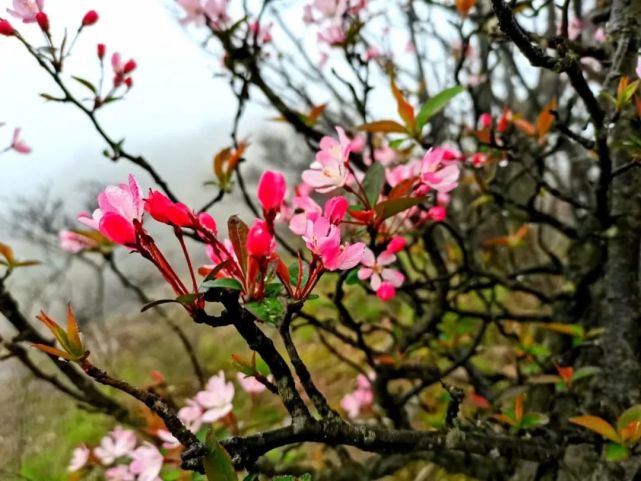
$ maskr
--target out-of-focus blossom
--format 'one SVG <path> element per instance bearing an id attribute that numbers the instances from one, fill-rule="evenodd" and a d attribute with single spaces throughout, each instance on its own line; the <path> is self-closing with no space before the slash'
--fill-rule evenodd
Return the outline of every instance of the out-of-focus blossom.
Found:
<path id="1" fill-rule="evenodd" d="M 396 296 L 396 288 L 391 282 L 383 281 L 376 292 L 378 298 L 384 301 L 388 301 L 392 299 Z"/>
<path id="2" fill-rule="evenodd" d="M 12 142 L 10 148 L 15 151 L 22 154 L 28 154 L 32 152 L 32 150 L 21 137 L 21 128 L 15 128 L 13 133 Z"/>
<path id="3" fill-rule="evenodd" d="M 432 220 L 436 222 L 440 222 L 446 219 L 446 209 L 441 206 L 434 206 L 429 209 L 426 214 L 426 218 Z"/>
<path id="4" fill-rule="evenodd" d="M 113 86 L 117 88 L 124 83 L 128 85 L 127 79 L 130 79 L 129 74 L 134 71 L 137 67 L 135 60 L 131 59 L 124 63 L 121 56 L 117 51 L 112 55 L 111 60 L 112 68 L 114 72 Z"/>
<path id="5" fill-rule="evenodd" d="M 36 16 L 44 7 L 44 0 L 13 0 L 13 9 L 6 9 L 13 16 L 20 19 L 25 23 L 32 23 L 36 21 Z"/>
<path id="6" fill-rule="evenodd" d="M 375 47 L 374 46 L 370 46 L 363 55 L 362 58 L 364 62 L 368 62 L 372 60 L 374 60 L 380 57 L 381 55 L 380 51 Z"/>
<path id="7" fill-rule="evenodd" d="M 260 393 L 267 389 L 265 385 L 252 376 L 247 376 L 243 373 L 239 372 L 237 375 L 237 379 L 239 384 L 244 391 L 249 394 L 252 395 Z"/>
<path id="8" fill-rule="evenodd" d="M 581 19 L 575 17 L 570 20 L 568 24 L 568 37 L 573 40 L 577 39 L 581 34 L 585 25 Z"/>
<path id="9" fill-rule="evenodd" d="M 131 472 L 128 465 L 120 465 L 107 469 L 105 472 L 106 481 L 135 481 L 135 474 Z"/>
<path id="10" fill-rule="evenodd" d="M 130 456 L 136 445 L 136 436 L 134 432 L 130 430 L 126 430 L 119 426 L 117 426 L 106 436 L 102 439 L 99 446 L 94 449 L 94 453 L 99 460 L 105 465 L 110 465 L 117 459 L 123 456 Z"/>
<path id="11" fill-rule="evenodd" d="M 163 456 L 156 447 L 147 442 L 134 450 L 131 454 L 132 461 L 129 467 L 129 469 L 132 473 L 137 475 L 137 481 L 160 481 L 159 474 L 163 465 Z"/>
<path id="12" fill-rule="evenodd" d="M 73 254 L 96 248 L 99 244 L 96 240 L 89 237 L 70 230 L 63 230 L 59 232 L 59 244 L 61 249 L 65 251 Z"/>
<path id="13" fill-rule="evenodd" d="M 6 20 L 2 19 L 0 19 L 0 35 L 5 36 L 11 36 L 15 35 L 16 32 L 12 25 Z"/>
<path id="14" fill-rule="evenodd" d="M 272 41 L 273 37 L 272 38 L 271 30 L 273 26 L 273 22 L 266 25 L 260 25 L 257 20 L 249 25 L 250 30 L 255 36 L 259 44 L 266 44 Z"/>
<path id="15" fill-rule="evenodd" d="M 326 193 L 340 187 L 344 186 L 347 180 L 348 172 L 346 166 L 348 162 L 352 144 L 342 128 L 337 127 L 338 136 L 338 140 L 330 136 L 326 136 L 321 139 L 320 146 L 321 150 L 316 154 L 315 161 L 311 165 L 309 170 L 305 170 L 302 175 L 303 181 L 314 188 L 321 193 Z"/>
<path id="16" fill-rule="evenodd" d="M 599 43 L 603 43 L 606 39 L 606 35 L 605 30 L 603 27 L 599 27 L 594 33 L 593 39 L 594 37 L 595 42 Z"/>
<path id="17" fill-rule="evenodd" d="M 164 429 L 159 429 L 156 433 L 157 437 L 162 441 L 162 447 L 166 449 L 174 449 L 180 446 L 180 442 L 168 431 Z"/>
<path id="18" fill-rule="evenodd" d="M 218 374 L 210 378 L 204 391 L 197 393 L 195 399 L 205 410 L 202 416 L 202 422 L 210 423 L 224 417 L 231 412 L 233 407 L 232 403 L 235 392 L 232 382 L 226 382 L 224 372 L 220 371 Z"/>
<path id="19" fill-rule="evenodd" d="M 371 408 L 374 398 L 370 380 L 362 374 L 357 375 L 356 388 L 353 392 L 344 396 L 341 401 L 341 406 L 350 418 L 357 418 L 363 410 Z"/>
<path id="20" fill-rule="evenodd" d="M 307 221 L 310 220 L 314 221 L 316 219 L 322 214 L 322 208 L 306 192 L 301 192 L 299 195 L 295 196 L 292 200 L 293 205 L 296 210 L 300 211 L 292 216 L 289 223 L 290 230 L 294 233 L 301 236 L 307 231 Z"/>
<path id="21" fill-rule="evenodd" d="M 322 15 L 327 18 L 333 18 L 340 17 L 346 12 L 348 4 L 348 0 L 312 0 L 311 6 L 318 11 Z"/>
<path id="22" fill-rule="evenodd" d="M 393 187 L 406 180 L 419 176 L 421 171 L 421 163 L 416 160 L 412 160 L 404 164 L 402 164 L 385 170 L 385 177 L 388 184 Z"/>
<path id="23" fill-rule="evenodd" d="M 396 269 L 387 267 L 396 261 L 396 256 L 388 250 L 384 251 L 377 258 L 369 248 L 366 248 L 362 257 L 361 262 L 362 267 L 358 270 L 358 278 L 362 280 L 369 279 L 371 288 L 376 292 L 378 297 L 384 300 L 390 300 L 385 295 L 390 290 L 386 286 L 381 293 L 378 292 L 384 282 L 394 287 L 400 287 L 405 279 L 404 275 Z"/>
<path id="24" fill-rule="evenodd" d="M 346 40 L 346 34 L 344 28 L 339 24 L 333 24 L 335 25 L 330 25 L 320 32 L 318 32 L 317 37 L 320 42 L 324 42 L 331 46 L 340 46 L 344 44 Z"/>
<path id="25" fill-rule="evenodd" d="M 641 78 L 641 57 L 640 57 L 637 62 L 636 71 L 637 76 L 640 78 Z"/>
<path id="26" fill-rule="evenodd" d="M 187 402 L 185 406 L 181 408 L 178 412 L 178 416 L 188 429 L 193 432 L 197 432 L 200 428 L 202 424 L 203 407 L 194 400 L 190 398 Z"/>
<path id="27" fill-rule="evenodd" d="M 474 167 L 479 168 L 486 164 L 488 156 L 484 153 L 478 152 L 474 154 L 473 154 L 470 159 L 471 162 Z"/>
<path id="28" fill-rule="evenodd" d="M 279 210 L 285 197 L 287 189 L 286 180 L 282 173 L 271 171 L 264 171 L 258 183 L 257 196 L 262 206 L 264 211 Z"/>
<path id="29" fill-rule="evenodd" d="M 205 22 L 206 16 L 211 22 L 211 26 L 215 29 L 219 30 L 224 28 L 230 18 L 227 15 L 227 0 L 194 0 L 177 0 L 177 3 L 184 9 L 186 16 L 180 22 L 186 24 L 193 22 L 202 26 Z"/>
<path id="30" fill-rule="evenodd" d="M 452 164 L 443 166 L 445 160 L 447 162 L 446 156 L 450 155 L 442 150 L 434 149 L 430 149 L 425 155 L 422 161 L 421 178 L 422 182 L 431 188 L 440 192 L 448 192 L 457 187 L 460 171 L 458 165 Z"/>
<path id="31" fill-rule="evenodd" d="M 136 240 L 134 221 L 141 221 L 143 213 L 143 202 L 140 192 L 140 188 L 134 176 L 130 174 L 128 184 L 122 184 L 115 186 L 109 186 L 97 196 L 99 208 L 95 210 L 91 216 L 87 212 L 80 213 L 78 220 L 93 229 L 99 231 L 106 237 L 114 242 L 121 244 L 134 244 Z"/>
<path id="32" fill-rule="evenodd" d="M 195 214 L 183 203 L 171 201 L 166 195 L 154 190 L 150 190 L 148 196 L 144 201 L 144 208 L 146 212 L 150 214 L 153 218 L 159 222 L 181 227 L 188 227 L 193 225 L 196 219 Z"/>
<path id="33" fill-rule="evenodd" d="M 405 248 L 407 242 L 405 238 L 400 236 L 394 236 L 387 246 L 386 251 L 392 254 L 397 254 Z"/>
<path id="34" fill-rule="evenodd" d="M 275 248 L 275 240 L 269 229 L 267 222 L 261 219 L 256 219 L 248 231 L 246 243 L 247 250 L 250 255 L 261 258 L 268 257 L 272 254 Z"/>
<path id="35" fill-rule="evenodd" d="M 85 27 L 94 25 L 98 20 L 100 18 L 95 10 L 89 10 L 84 16 L 82 20 L 82 26 Z"/>
<path id="36" fill-rule="evenodd" d="M 89 459 L 91 452 L 89 448 L 83 444 L 77 447 L 73 450 L 71 459 L 68 467 L 68 471 L 73 472 L 77 471 L 83 468 L 87 463 Z"/>
<path id="37" fill-rule="evenodd" d="M 485 112 L 480 115 L 479 120 L 481 127 L 486 129 L 491 127 L 493 122 L 493 121 L 492 117 L 490 113 Z"/>

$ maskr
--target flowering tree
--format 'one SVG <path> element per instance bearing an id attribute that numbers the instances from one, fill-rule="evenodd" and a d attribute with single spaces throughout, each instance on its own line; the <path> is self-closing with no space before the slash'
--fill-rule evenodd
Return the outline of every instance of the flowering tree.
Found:
<path id="1" fill-rule="evenodd" d="M 65 329 L 43 311 L 39 318 L 56 340 L 45 337 L 24 314 L 5 285 L 9 275 L 33 262 L 17 260 L 9 246 L 1 244 L 0 310 L 19 335 L 4 346 L 39 378 L 84 404 L 121 422 L 95 446 L 79 445 L 68 467 L 74 479 L 138 480 L 203 479 L 218 481 L 266 479 L 380 479 L 415 461 L 434 463 L 453 473 L 494 480 L 639 479 L 641 426 L 641 384 L 639 312 L 639 271 L 641 252 L 639 177 L 641 96 L 636 68 L 641 38 L 641 1 L 630 0 L 506 3 L 502 0 L 417 1 L 316 0 L 296 3 L 297 13 L 316 40 L 317 60 L 284 16 L 286 8 L 267 0 L 238 8 L 225 0 L 178 0 L 183 22 L 206 39 L 205 48 L 218 55 L 238 104 L 229 147 L 215 154 L 213 168 L 217 190 L 208 204 L 197 210 L 181 202 L 152 163 L 112 137 L 100 123 L 100 112 L 131 94 L 137 64 L 99 44 L 96 49 L 96 80 L 77 77 L 64 64 L 84 31 L 100 21 L 93 9 L 82 18 L 72 38 L 54 36 L 43 0 L 15 0 L 0 28 L 3 42 L 19 42 L 59 90 L 43 98 L 74 107 L 91 122 L 107 146 L 106 157 L 131 163 L 133 173 L 123 184 L 106 187 L 97 197 L 97 210 L 78 214 L 79 227 L 60 233 L 61 248 L 74 253 L 91 252 L 113 267 L 123 285 L 137 289 L 114 263 L 117 250 L 147 259 L 167 285 L 168 298 L 153 301 L 141 289 L 136 290 L 145 310 L 171 302 L 209 333 L 230 325 L 252 352 L 251 357 L 233 356 L 237 385 L 251 397 L 274 395 L 281 405 L 278 417 L 266 431 L 239 423 L 234 413 L 236 388 L 223 371 L 207 378 L 179 324 L 168 318 L 192 363 L 201 388 L 179 400 L 163 389 L 138 388 L 96 366 L 70 306 Z M 316 156 L 292 185 L 280 170 L 264 171 L 254 191 L 242 176 L 248 143 L 237 136 L 246 106 L 256 98 L 266 101 Z M 338 400 L 328 398 L 294 334 L 306 325 L 334 360 L 354 372 L 353 386 Z M 216 208 L 237 188 L 256 218 L 229 217 L 223 230 Z M 325 462 L 313 463 L 272 456 L 295 448 L 305 452 L 307 443 L 321 443 L 334 449 Z M 186 277 L 151 233 L 151 224 L 163 224 L 182 252 Z M 23 341 L 48 354 L 59 374 L 44 372 Z M 17 128 L 6 151 L 30 152 Z M 134 416 L 129 397 L 148 407 L 143 424 Z M 200 267 L 191 260 L 195 249 L 206 251 L 212 263 Z M 378 107 L 386 97 L 393 109 Z"/>

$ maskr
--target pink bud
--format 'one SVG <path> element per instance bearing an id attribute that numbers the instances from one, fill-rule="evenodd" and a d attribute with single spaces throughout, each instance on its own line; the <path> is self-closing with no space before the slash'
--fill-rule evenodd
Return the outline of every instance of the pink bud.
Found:
<path id="1" fill-rule="evenodd" d="M 49 20 L 47 14 L 41 11 L 39 11 L 36 15 L 36 21 L 39 26 L 43 32 L 48 32 L 49 30 Z"/>
<path id="2" fill-rule="evenodd" d="M 133 79 L 130 77 L 126 77 L 128 78 L 125 78 L 124 82 L 128 89 L 131 89 L 133 85 Z"/>
<path id="3" fill-rule="evenodd" d="M 274 240 L 272 234 L 269 232 L 267 222 L 258 218 L 253 224 L 249 230 L 247 237 L 246 245 L 248 253 L 253 256 L 262 258 L 270 256 L 275 247 Z"/>
<path id="4" fill-rule="evenodd" d="M 418 186 L 415 191 L 416 196 L 420 197 L 424 196 L 430 191 L 430 187 L 429 186 L 425 184 L 422 184 Z"/>
<path id="5" fill-rule="evenodd" d="M 218 235 L 217 234 L 217 225 L 213 217 L 209 213 L 203 212 L 198 215 L 197 219 L 199 226 L 203 229 L 207 231 L 214 236 Z"/>
<path id="6" fill-rule="evenodd" d="M 170 224 L 175 226 L 186 227 L 193 225 L 194 221 L 194 214 L 190 211 L 188 207 L 181 203 L 174 203 L 166 196 L 160 192 L 151 190 L 147 199 L 145 199 L 145 211 L 149 213 L 153 218 L 159 222 Z"/>
<path id="7" fill-rule="evenodd" d="M 491 114 L 487 113 L 484 113 L 480 115 L 479 119 L 480 123 L 483 128 L 490 128 L 492 124 L 492 118 Z"/>
<path id="8" fill-rule="evenodd" d="M 376 294 L 378 298 L 384 301 L 388 301 L 395 297 L 396 293 L 396 289 L 391 283 L 387 282 L 383 282 L 377 290 Z"/>
<path id="9" fill-rule="evenodd" d="M 134 70 L 135 70 L 137 66 L 136 62 L 132 59 L 131 59 L 127 62 L 126 62 L 123 68 L 123 73 L 126 74 L 130 73 Z"/>
<path id="10" fill-rule="evenodd" d="M 7 21 L 2 19 L 0 19 L 0 35 L 7 36 L 12 36 L 16 33 L 14 29 L 11 24 Z"/>
<path id="11" fill-rule="evenodd" d="M 436 222 L 440 222 L 446 219 L 446 211 L 444 207 L 439 206 L 435 206 L 431 208 L 430 208 L 427 213 L 427 218 L 432 220 Z"/>
<path id="12" fill-rule="evenodd" d="M 99 17 L 96 11 L 94 10 L 89 10 L 85 15 L 82 20 L 82 26 L 84 27 L 93 25 L 97 22 Z"/>
<path id="13" fill-rule="evenodd" d="M 349 206 L 348 201 L 342 196 L 337 196 L 328 200 L 325 205 L 325 216 L 329 219 L 332 224 L 338 224 L 342 221 L 346 214 Z"/>
<path id="14" fill-rule="evenodd" d="M 286 182 L 284 177 L 280 172 L 266 171 L 261 176 L 258 184 L 257 195 L 262 206 L 265 211 L 275 210 L 279 210 L 284 199 L 286 191 Z"/>
<path id="15" fill-rule="evenodd" d="M 97 55 L 100 60 L 103 60 L 104 57 L 106 52 L 106 45 L 101 43 L 97 45 Z"/>
<path id="16" fill-rule="evenodd" d="M 406 239 L 400 236 L 395 236 L 390 242 L 385 250 L 390 253 L 395 254 L 401 251 L 405 248 L 406 244 Z"/>

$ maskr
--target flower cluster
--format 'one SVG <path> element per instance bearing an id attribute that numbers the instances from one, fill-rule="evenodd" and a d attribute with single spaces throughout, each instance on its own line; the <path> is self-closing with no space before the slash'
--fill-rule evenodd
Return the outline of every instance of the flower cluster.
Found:
<path id="1" fill-rule="evenodd" d="M 341 406 L 350 418 L 357 418 L 363 413 L 371 409 L 374 401 L 374 395 L 372 389 L 372 380 L 363 374 L 358 374 L 356 381 L 356 387 L 354 391 L 344 396 L 341 400 Z"/>
<path id="2" fill-rule="evenodd" d="M 130 430 L 117 426 L 101 440 L 98 446 L 92 449 L 84 445 L 77 447 L 74 451 L 68 468 L 70 472 L 77 472 L 81 470 L 100 469 L 104 470 L 105 481 L 160 481 L 160 473 L 165 461 L 164 457 L 156 446 L 148 442 L 139 443 L 135 433 Z"/>

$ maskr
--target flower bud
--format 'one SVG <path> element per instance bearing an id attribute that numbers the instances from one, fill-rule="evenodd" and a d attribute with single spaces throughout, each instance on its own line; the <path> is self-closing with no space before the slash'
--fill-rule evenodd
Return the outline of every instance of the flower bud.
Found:
<path id="1" fill-rule="evenodd" d="M 275 210 L 279 210 L 284 199 L 286 191 L 286 182 L 284 177 L 281 173 L 270 171 L 265 171 L 261 176 L 258 185 L 257 196 L 262 206 L 265 211 Z"/>
<path id="2" fill-rule="evenodd" d="M 217 225 L 213 217 L 209 213 L 203 212 L 198 215 L 197 220 L 199 225 L 202 229 L 207 231 L 214 236 L 218 235 L 217 234 Z"/>
<path id="3" fill-rule="evenodd" d="M 97 55 L 100 60 L 103 60 L 104 57 L 106 52 L 106 45 L 101 43 L 97 45 Z"/>
<path id="4" fill-rule="evenodd" d="M 159 222 L 182 227 L 188 227 L 193 225 L 195 219 L 193 214 L 188 207 L 181 203 L 174 203 L 165 195 L 157 191 L 151 190 L 145 202 L 145 211 L 149 213 L 153 218 Z"/>
<path id="5" fill-rule="evenodd" d="M 270 256 L 275 247 L 274 239 L 269 231 L 267 223 L 263 220 L 257 219 L 253 224 L 249 230 L 247 237 L 246 245 L 248 253 L 253 256 L 262 258 Z"/>
<path id="6" fill-rule="evenodd" d="M 137 66 L 136 62 L 132 59 L 125 63 L 125 64 L 123 68 L 123 72 L 124 74 L 128 74 L 135 70 Z"/>
<path id="7" fill-rule="evenodd" d="M 85 15 L 82 20 L 82 27 L 85 27 L 93 25 L 97 22 L 99 17 L 96 11 L 94 10 L 89 10 Z"/>
<path id="8" fill-rule="evenodd" d="M 131 89 L 133 85 L 133 79 L 130 77 L 126 77 L 124 81 L 125 84 L 128 89 Z"/>
<path id="9" fill-rule="evenodd" d="M 49 20 L 47 14 L 41 11 L 39 11 L 36 15 L 36 21 L 39 26 L 43 32 L 48 32 L 49 30 Z"/>
<path id="10" fill-rule="evenodd" d="M 406 244 L 406 239 L 400 236 L 395 236 L 390 242 L 385 250 L 390 253 L 395 254 L 401 251 L 405 248 Z"/>
<path id="11" fill-rule="evenodd" d="M 332 224 L 338 224 L 342 221 L 346 214 L 349 206 L 348 201 L 342 196 L 337 196 L 328 200 L 325 205 L 325 216 L 329 219 Z"/>
<path id="12" fill-rule="evenodd" d="M 490 128 L 493 122 L 491 114 L 490 114 L 486 112 L 486 113 L 481 114 L 479 118 L 480 124 L 482 128 Z"/>
<path id="13" fill-rule="evenodd" d="M 387 282 L 383 282 L 377 290 L 376 294 L 378 298 L 384 301 L 388 301 L 395 297 L 396 293 L 396 289 L 391 283 Z"/>
<path id="14" fill-rule="evenodd" d="M 446 211 L 444 207 L 439 206 L 435 206 L 431 208 L 430 208 L 427 213 L 427 218 L 432 220 L 436 222 L 440 222 L 446 219 Z"/>
<path id="15" fill-rule="evenodd" d="M 11 36 L 15 35 L 16 31 L 8 21 L 0 19 L 0 35 L 7 36 Z"/>

